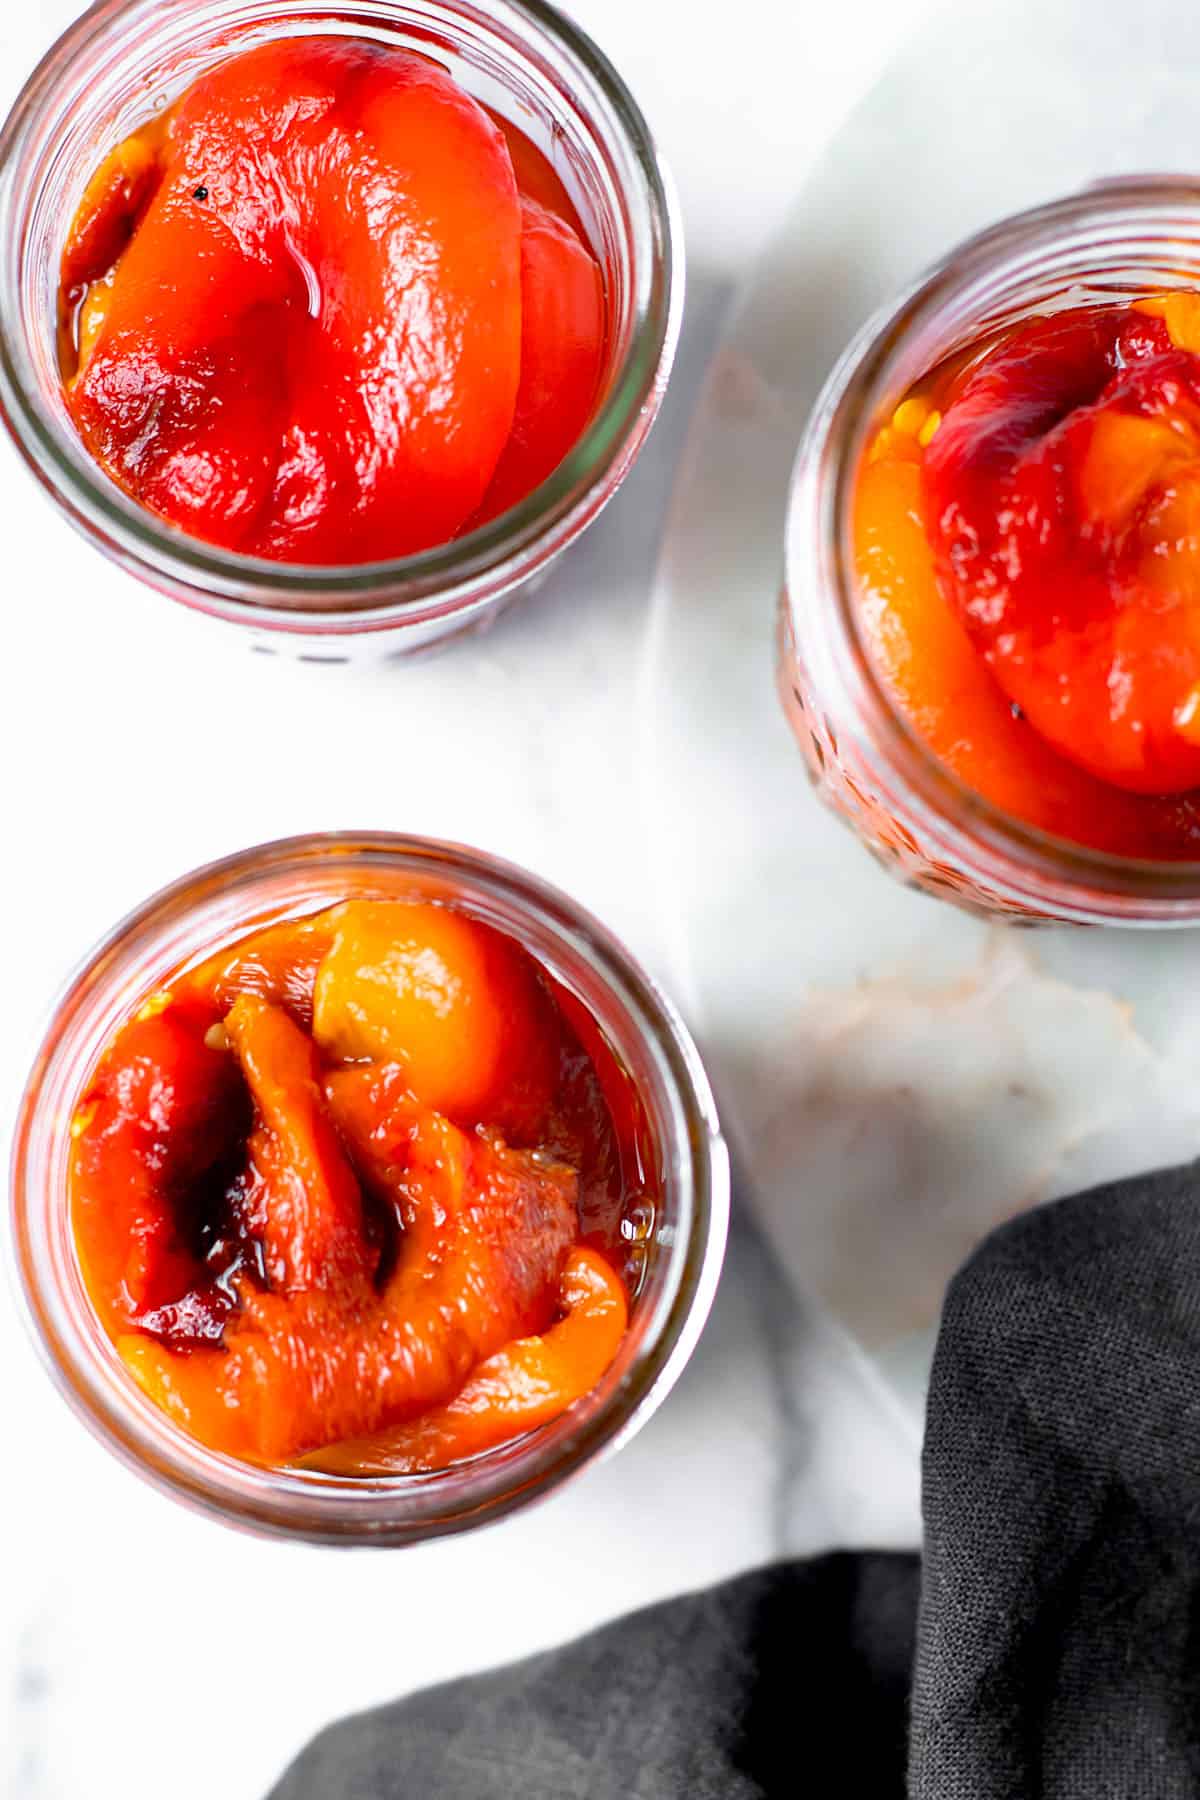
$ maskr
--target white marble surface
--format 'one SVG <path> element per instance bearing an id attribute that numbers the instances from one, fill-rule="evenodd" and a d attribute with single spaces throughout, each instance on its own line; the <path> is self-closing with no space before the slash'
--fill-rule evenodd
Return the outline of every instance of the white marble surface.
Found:
<path id="1" fill-rule="evenodd" d="M 1200 21 L 1176 0 L 1099 10 L 1082 0 L 979 0 L 915 20 L 906 42 L 810 171 L 740 297 L 706 377 L 673 505 L 657 592 L 647 684 L 647 770 L 663 829 L 654 836 L 677 985 L 697 1029 L 714 1046 L 728 1132 L 742 1152 L 747 1194 L 797 1287 L 819 1296 L 855 1335 L 911 1431 L 919 1429 L 933 1330 L 945 1282 L 970 1248 L 1001 1219 L 1053 1195 L 1200 1152 L 1193 986 L 1200 936 L 1190 933 L 1022 932 L 987 926 L 894 884 L 808 791 L 773 691 L 772 640 L 788 482 L 799 426 L 838 353 L 868 315 L 966 234 L 1021 208 L 1123 173 L 1197 168 L 1194 71 Z M 706 795 L 703 810 L 671 804 L 688 789 Z"/>
<path id="2" fill-rule="evenodd" d="M 639 730 L 653 566 L 684 431 L 728 301 L 811 161 L 923 6 L 867 0 L 845 10 L 744 0 L 735 11 L 669 0 L 578 0 L 577 11 L 626 70 L 656 122 L 680 180 L 692 251 L 692 302 L 680 371 L 652 446 L 621 497 L 543 591 L 484 637 L 415 666 L 343 671 L 258 658 L 107 568 L 52 515 L 5 444 L 0 450 L 6 655 L 0 669 L 0 729 L 7 878 L 0 903 L 6 956 L 0 1106 L 5 1132 L 49 998 L 97 933 L 153 887 L 214 854 L 296 830 L 369 824 L 461 837 L 525 862 L 580 895 L 674 986 L 676 901 L 650 873 L 668 817 L 708 804 L 700 759 L 692 783 L 670 797 L 648 782 Z M 917 1436 L 826 1316 L 798 1300 L 743 1216 L 709 1333 L 676 1394 L 630 1449 L 542 1507 L 491 1531 L 418 1551 L 360 1556 L 250 1541 L 192 1517 L 134 1482 L 82 1433 L 52 1392 L 6 1303 L 0 1304 L 6 1435 L 0 1514 L 0 1789 L 6 1800 L 96 1800 L 169 1791 L 174 1800 L 258 1800 L 288 1757 L 326 1719 L 446 1675 L 547 1645 L 642 1601 L 714 1579 L 786 1549 L 912 1541 L 917 1529 Z M 68 0 L 0 7 L 0 105 L 74 8 Z M 756 995 L 748 990 L 735 1039 L 754 1040 Z M 748 632 L 762 596 L 746 590 Z M 738 944 L 717 953 L 736 971 Z"/>

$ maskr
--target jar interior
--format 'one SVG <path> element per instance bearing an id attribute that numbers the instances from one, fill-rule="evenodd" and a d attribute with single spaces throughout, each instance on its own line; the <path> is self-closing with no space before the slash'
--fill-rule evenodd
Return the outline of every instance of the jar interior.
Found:
<path id="1" fill-rule="evenodd" d="M 206 888 L 190 888 L 114 939 L 88 967 L 65 1004 L 31 1083 L 21 1137 L 22 1176 L 17 1185 L 19 1254 L 37 1325 L 78 1409 L 94 1427 L 97 1415 L 133 1463 L 154 1468 L 165 1458 L 177 1480 L 181 1469 L 206 1470 L 221 1487 L 281 1489 L 304 1509 L 328 1495 L 391 1496 L 401 1510 L 416 1495 L 422 1512 L 437 1508 L 442 1490 L 454 1505 L 480 1474 L 504 1488 L 512 1468 L 536 1467 L 593 1436 L 604 1442 L 612 1431 L 611 1411 L 635 1400 L 647 1366 L 669 1327 L 678 1327 L 680 1296 L 707 1246 L 694 1242 L 696 1196 L 691 1183 L 694 1136 L 676 1079 L 639 1002 L 580 932 L 514 902 L 507 884 L 473 868 L 448 874 L 413 861 L 327 856 L 233 882 L 215 875 Z M 616 1360 L 598 1386 L 561 1418 L 510 1444 L 427 1475 L 350 1477 L 287 1469 L 256 1470 L 206 1451 L 161 1414 L 128 1376 L 87 1295 L 66 1204 L 71 1146 L 70 1124 L 101 1050 L 147 996 L 210 952 L 260 925 L 321 909 L 350 897 L 452 901 L 455 907 L 515 939 L 544 970 L 591 1014 L 619 1063 L 636 1085 L 646 1113 L 660 1202 L 652 1215 L 640 1209 L 630 1218 L 640 1252 L 641 1278 L 631 1298 L 629 1325 Z M 386 1514 L 380 1528 L 387 1533 L 397 1520 Z"/>
<path id="2" fill-rule="evenodd" d="M 860 708 L 884 749 L 875 765 L 900 819 L 921 839 L 945 847 L 951 834 L 971 835 L 1045 897 L 1052 917 L 1064 903 L 1058 894 L 1075 869 L 1094 899 L 1110 891 L 1123 919 L 1131 915 L 1124 898 L 1151 894 L 1171 921 L 1194 902 L 1196 862 L 1164 862 L 1099 850 L 1043 831 L 1006 812 L 970 788 L 924 744 L 879 677 L 862 628 L 854 536 L 856 477 L 876 433 L 908 393 L 932 371 L 1029 316 L 1085 306 L 1115 306 L 1153 293 L 1200 289 L 1200 194 L 1191 183 L 1164 178 L 1164 182 L 1117 183 L 996 226 L 962 248 L 895 309 L 869 323 L 831 383 L 830 402 L 813 427 L 818 459 L 826 445 L 838 448 L 821 474 L 809 450 L 808 465 L 831 557 L 827 566 L 850 656 L 847 666 Z"/>
<path id="3" fill-rule="evenodd" d="M 8 290 L 16 296 L 27 386 L 62 455 L 123 503 L 118 489 L 84 452 L 65 403 L 58 358 L 58 278 L 62 250 L 87 181 L 112 148 L 159 114 L 205 71 L 235 53 L 275 38 L 320 33 L 359 36 L 419 51 L 441 63 L 464 89 L 525 133 L 563 181 L 604 273 L 609 318 L 605 369 L 593 416 L 614 396 L 652 283 L 646 253 L 629 200 L 642 172 L 607 112 L 598 86 L 558 39 L 542 33 L 509 6 L 486 8 L 444 0 L 350 0 L 323 5 L 317 0 L 214 0 L 200 10 L 186 0 L 166 0 L 163 4 L 97 8 L 93 31 L 54 69 L 55 51 L 44 67 L 54 95 L 33 117 L 12 172 L 5 260 Z"/>

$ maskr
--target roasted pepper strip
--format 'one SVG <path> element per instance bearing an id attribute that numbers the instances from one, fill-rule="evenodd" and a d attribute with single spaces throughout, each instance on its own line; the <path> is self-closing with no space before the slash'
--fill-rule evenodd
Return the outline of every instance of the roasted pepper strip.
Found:
<path id="1" fill-rule="evenodd" d="M 554 1420 L 597 1385 L 614 1360 L 627 1325 L 628 1312 L 624 1289 L 616 1274 L 598 1253 L 582 1246 L 570 1252 L 561 1280 L 559 1302 L 565 1316 L 541 1335 L 514 1341 L 480 1365 L 451 1403 L 374 1437 L 341 1443 L 308 1456 L 303 1465 L 331 1473 L 354 1475 L 401 1474 L 435 1470 L 506 1443 Z"/>
<path id="2" fill-rule="evenodd" d="M 259 1114 L 250 1152 L 263 1176 L 263 1251 L 268 1280 L 279 1293 L 294 1294 L 320 1289 L 350 1298 L 367 1288 L 374 1268 L 365 1242 L 360 1191 L 327 1110 L 314 1046 L 282 1009 L 251 995 L 242 995 L 228 1013 L 224 1027 L 238 1058 Z"/>
<path id="3" fill-rule="evenodd" d="M 183 976 L 176 985 L 176 992 L 228 1010 L 242 993 L 252 994 L 285 1008 L 297 1023 L 309 1031 L 312 1023 L 314 988 L 319 965 L 329 950 L 335 933 L 330 910 L 319 914 L 273 923 L 225 948 Z"/>
<path id="4" fill-rule="evenodd" d="M 475 1361 L 524 1332 L 540 1329 L 551 1317 L 559 1274 L 577 1229 L 577 1179 L 573 1170 L 509 1148 L 498 1140 L 465 1133 L 412 1099 L 407 1087 L 407 1070 L 385 1064 L 334 1072 L 324 1083 L 331 1110 L 364 1181 L 394 1206 L 404 1232 L 396 1268 L 383 1294 L 392 1313 L 427 1303 L 429 1289 L 443 1283 L 467 1309 Z"/>
<path id="5" fill-rule="evenodd" d="M 522 320 L 521 374 L 511 434 L 475 523 L 481 523 L 507 510 L 547 479 L 570 451 L 588 423 L 600 384 L 606 336 L 605 294 L 600 269 L 570 224 L 549 209 L 523 198 L 521 246 Z"/>
<path id="6" fill-rule="evenodd" d="M 128 1025 L 100 1066 L 76 1116 L 73 1179 L 75 1225 L 93 1291 L 114 1308 L 124 1322 L 180 1298 L 196 1280 L 199 1262 L 187 1238 L 186 1198 L 189 1190 L 236 1145 L 247 1124 L 247 1112 L 235 1063 L 205 1043 L 206 1015 L 172 1005 Z"/>
<path id="7" fill-rule="evenodd" d="M 181 1356 L 136 1336 L 123 1338 L 118 1346 L 130 1370 L 162 1408 L 212 1448 L 262 1461 L 288 1460 L 335 1439 L 363 1436 L 449 1401 L 477 1365 L 514 1338 L 542 1329 L 552 1316 L 561 1270 L 577 1229 L 574 1174 L 475 1135 L 470 1137 L 410 1099 L 402 1069 L 350 1069 L 330 1077 L 325 1088 L 338 1126 L 363 1177 L 390 1193 L 406 1233 L 384 1291 L 348 1306 L 327 1292 L 311 1291 L 290 1298 L 245 1286 L 242 1311 L 228 1329 L 225 1351 L 197 1350 Z"/>

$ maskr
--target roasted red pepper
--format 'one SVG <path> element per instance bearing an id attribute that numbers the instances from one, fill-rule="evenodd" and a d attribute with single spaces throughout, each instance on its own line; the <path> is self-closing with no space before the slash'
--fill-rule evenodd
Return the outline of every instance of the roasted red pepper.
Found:
<path id="1" fill-rule="evenodd" d="M 522 205 L 522 330 L 521 371 L 511 432 L 480 512 L 478 523 L 499 515 L 532 491 L 556 469 L 582 433 L 591 411 L 599 380 L 604 336 L 604 295 L 598 267 L 569 223 L 527 198 Z"/>
<path id="2" fill-rule="evenodd" d="M 99 1065 L 88 1099 L 75 1121 L 76 1231 L 94 1294 L 102 1301 L 107 1319 L 127 1323 L 182 1298 L 195 1283 L 201 1222 L 191 1202 L 210 1174 L 223 1168 L 245 1134 L 248 1108 L 231 1058 L 207 1044 L 207 1032 L 216 1016 L 181 1006 L 136 1017 L 125 1029 Z"/>
<path id="3" fill-rule="evenodd" d="M 877 434 L 858 477 L 855 528 L 864 627 L 885 683 L 922 737 L 966 782 L 1008 812 L 1065 838 L 1132 856 L 1192 859 L 1200 849 L 1200 298 L 1179 295 L 1119 306 L 1079 308 L 1022 322 L 929 374 Z"/>
<path id="4" fill-rule="evenodd" d="M 253 555 L 323 565 L 391 559 L 441 543 L 513 504 L 551 472 L 586 425 L 601 380 L 606 324 L 602 277 L 559 182 L 533 147 L 499 124 L 431 60 L 397 48 L 349 37 L 298 36 L 234 55 L 201 76 L 166 115 L 116 149 L 89 184 L 62 258 L 62 306 L 68 403 L 87 447 L 117 483 L 152 510 L 196 537 Z"/>
<path id="5" fill-rule="evenodd" d="M 644 1120 L 596 1028 L 584 1046 L 550 983 L 511 941 L 446 906 L 352 900 L 309 919 L 265 926 L 164 987 L 113 1040 L 77 1113 L 71 1195 L 77 1243 L 90 1293 L 128 1368 L 163 1410 L 212 1449 L 264 1463 L 316 1457 L 339 1471 L 435 1467 L 507 1440 L 555 1416 L 592 1388 L 614 1359 L 626 1324 L 621 1222 L 653 1192 L 643 1166 Z"/>

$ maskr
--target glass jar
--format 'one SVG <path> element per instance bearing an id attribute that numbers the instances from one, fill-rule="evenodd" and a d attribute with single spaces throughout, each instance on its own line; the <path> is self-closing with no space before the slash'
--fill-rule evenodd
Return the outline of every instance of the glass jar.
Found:
<path id="1" fill-rule="evenodd" d="M 549 1490 L 628 1439 L 661 1403 L 690 1356 L 710 1307 L 723 1255 L 729 1204 L 728 1160 L 706 1076 L 689 1036 L 668 1002 L 610 934 L 566 896 L 511 866 L 462 847 L 383 834 L 311 836 L 247 851 L 199 870 L 153 897 L 114 930 L 89 958 L 57 1006 L 25 1092 L 15 1135 L 12 1193 L 15 1258 L 31 1324 L 59 1386 L 83 1421 L 121 1458 L 160 1487 L 231 1524 L 315 1540 L 404 1545 L 490 1521 Z M 640 1092 L 658 1165 L 659 1196 L 654 1215 L 629 1220 L 630 1247 L 642 1265 L 627 1332 L 616 1361 L 598 1386 L 559 1419 L 504 1447 L 430 1475 L 348 1478 L 290 1469 L 253 1467 L 208 1450 L 171 1423 L 130 1378 L 89 1301 L 75 1251 L 67 1201 L 72 1118 L 97 1057 L 115 1030 L 167 978 L 253 926 L 319 909 L 347 897 L 444 899 L 517 940 L 591 1015 Z"/>
<path id="2" fill-rule="evenodd" d="M 0 136 L 0 405 L 20 450 L 65 516 L 109 557 L 173 599 L 249 630 L 258 648 L 288 649 L 322 660 L 344 660 L 354 652 L 406 653 L 483 624 L 518 589 L 534 580 L 597 515 L 633 464 L 656 416 L 676 348 L 683 300 L 679 221 L 673 191 L 643 116 L 616 71 L 588 37 L 542 0 L 205 0 L 100 0 L 59 39 L 25 87 Z M 418 50 L 438 60 L 467 91 L 520 128 L 549 160 L 572 198 L 605 274 L 609 308 L 609 347 L 599 402 L 587 430 L 558 469 L 510 512 L 450 544 L 391 562 L 318 569 L 249 558 L 186 537 L 123 494 L 84 451 L 66 409 L 56 354 L 56 309 L 60 253 L 85 184 L 108 150 L 156 114 L 212 64 L 266 39 L 316 32 L 354 34 Z"/>
<path id="3" fill-rule="evenodd" d="M 1200 920 L 1200 863 L 1143 861 L 1059 840 L 1005 813 L 959 780 L 921 741 L 886 693 L 862 637 L 850 521 L 856 476 L 872 435 L 918 378 L 948 355 L 1028 314 L 1070 305 L 1109 304 L 1173 288 L 1200 288 L 1200 184 L 1189 178 L 1147 176 L 1106 183 L 1008 219 L 968 241 L 869 322 L 843 354 L 815 406 L 799 450 L 790 493 L 779 639 L 781 697 L 820 794 L 890 871 L 908 883 L 978 913 L 1013 920 L 1165 926 Z"/>

